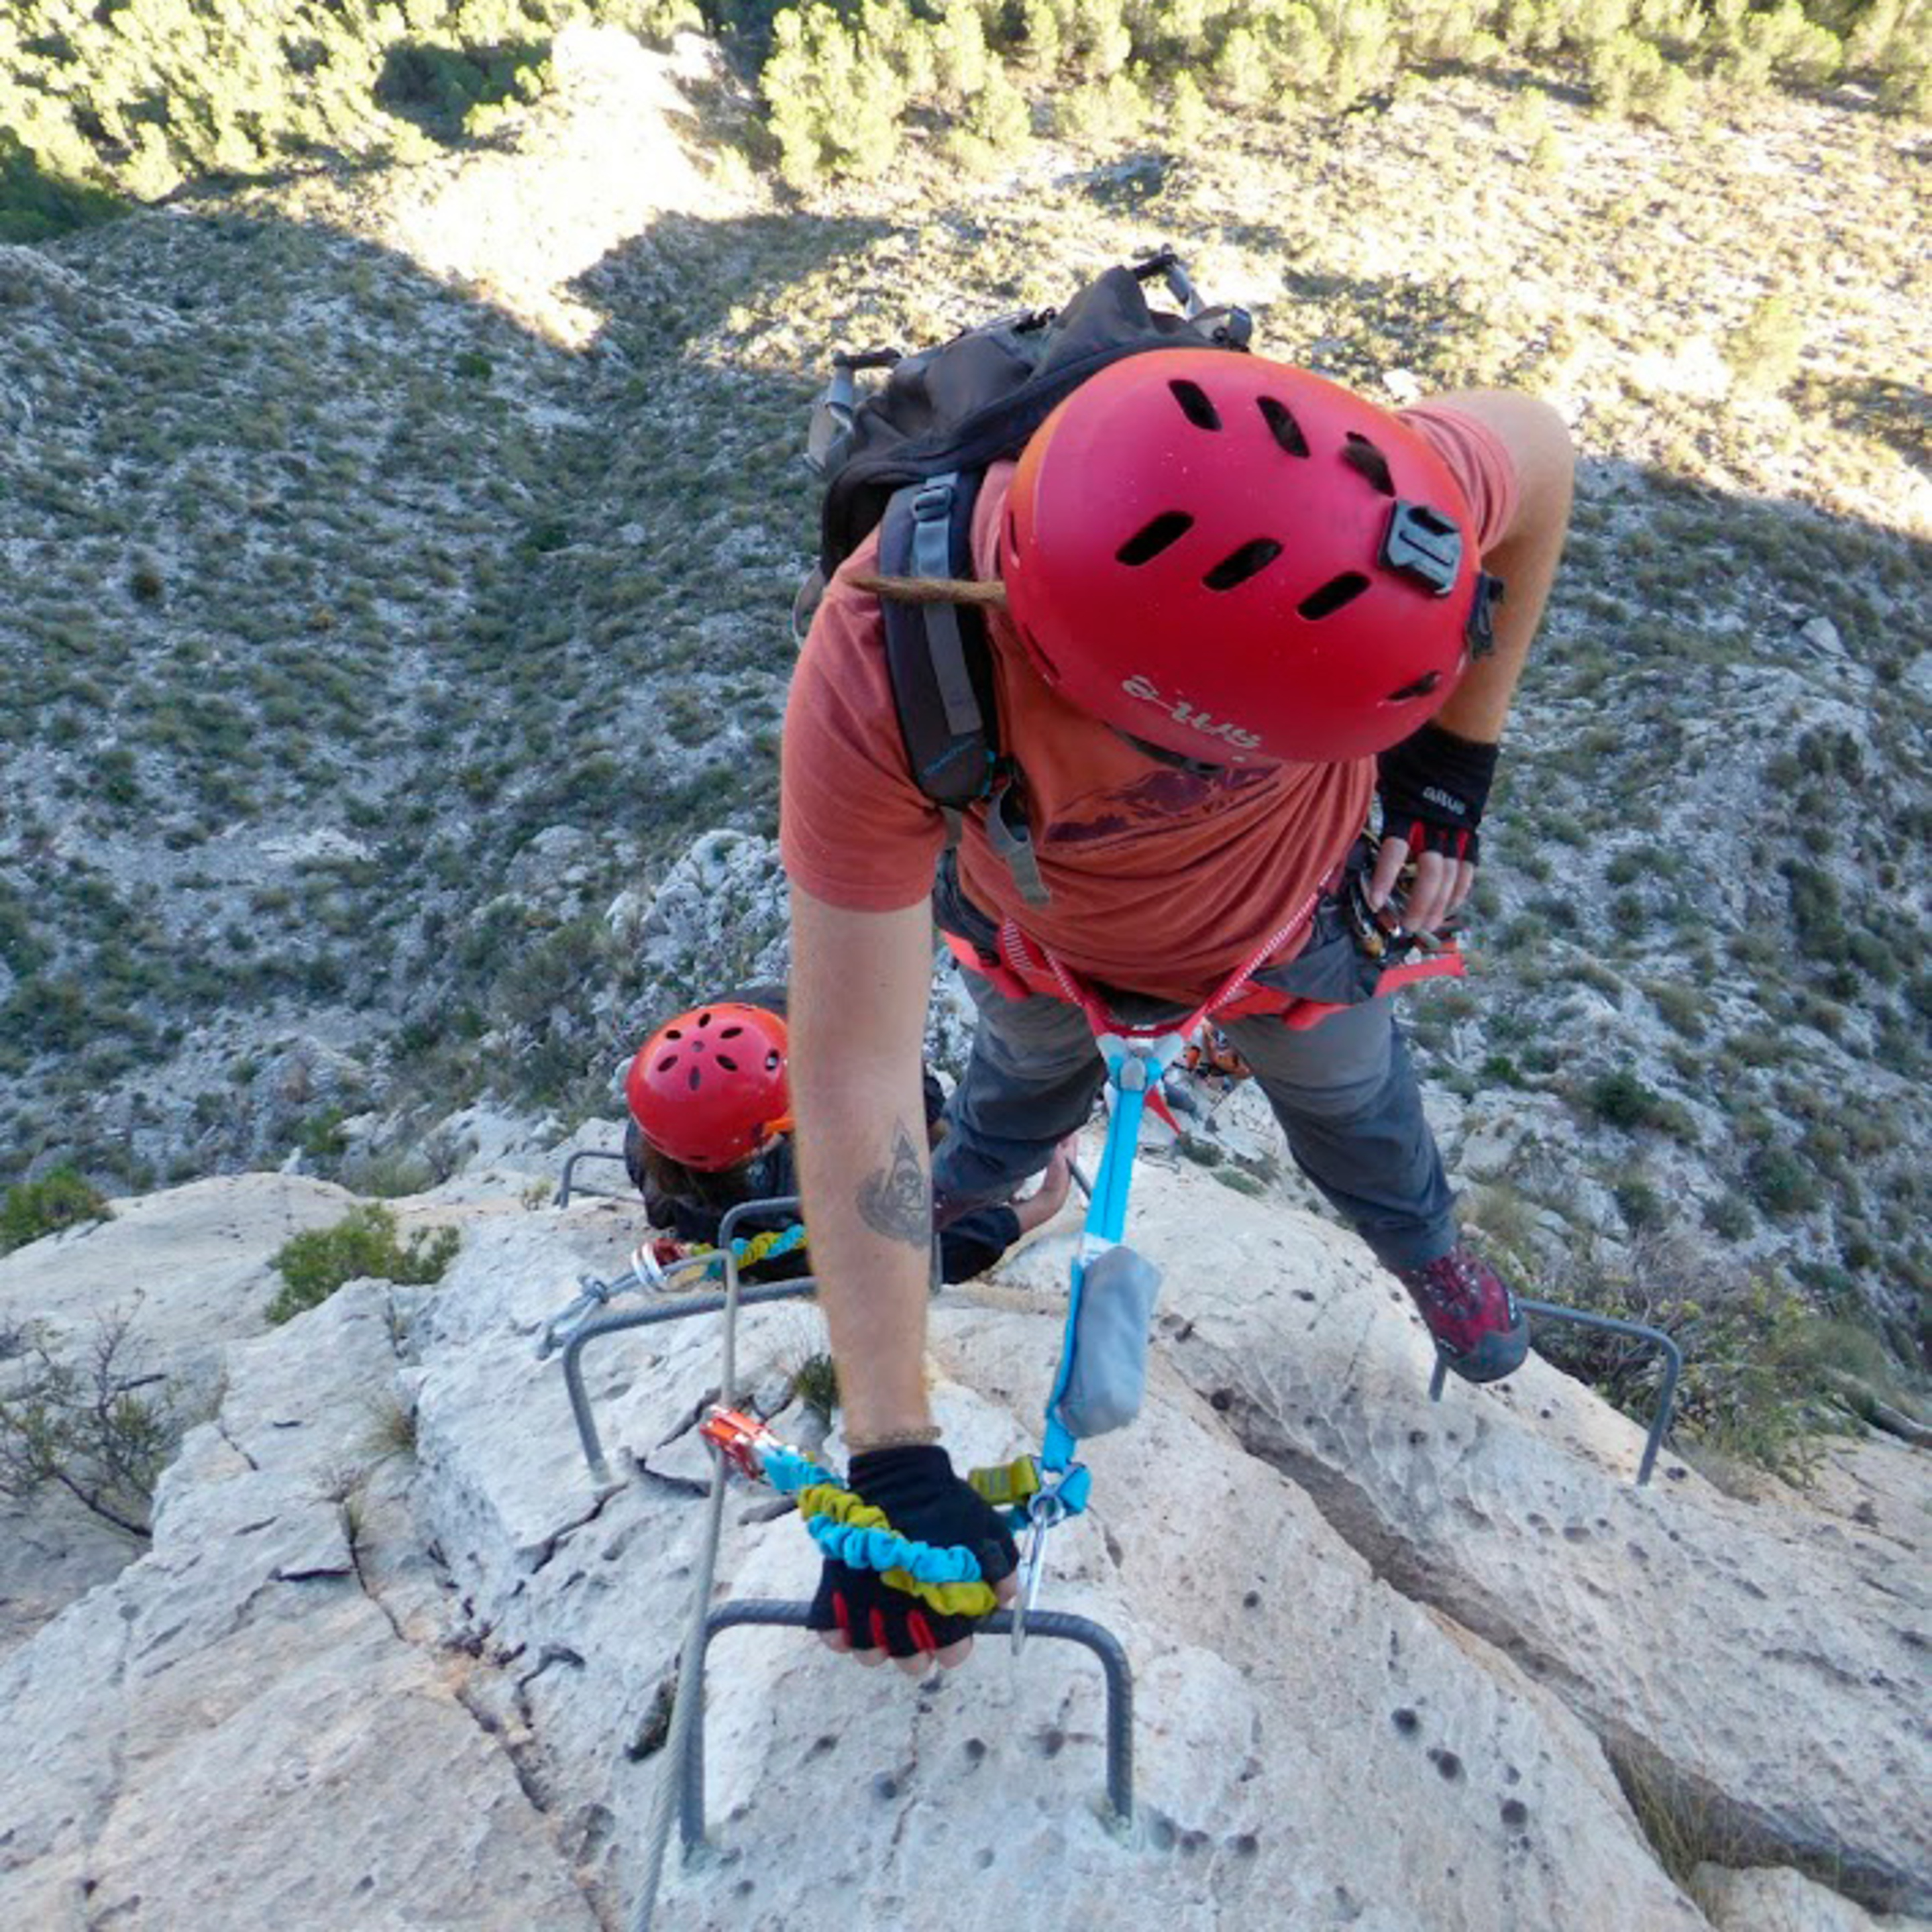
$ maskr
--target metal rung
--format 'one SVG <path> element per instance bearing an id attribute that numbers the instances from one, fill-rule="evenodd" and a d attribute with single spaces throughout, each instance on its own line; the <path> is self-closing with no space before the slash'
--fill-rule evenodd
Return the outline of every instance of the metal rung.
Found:
<path id="1" fill-rule="evenodd" d="M 635 1328 L 718 1312 L 726 1306 L 727 1297 L 722 1292 L 605 1315 L 578 1329 L 562 1349 L 563 1372 L 580 1444 L 592 1481 L 601 1490 L 613 1483 L 585 1386 L 580 1358 L 587 1344 L 598 1337 Z M 740 1286 L 736 1300 L 740 1306 L 809 1297 L 816 1292 L 816 1281 L 808 1276 L 784 1282 Z"/>
<path id="2" fill-rule="evenodd" d="M 572 1198 L 574 1172 L 578 1163 L 587 1160 L 610 1161 L 628 1166 L 626 1155 L 620 1151 L 579 1148 L 566 1158 L 560 1184 L 552 1203 L 558 1208 L 568 1207 Z M 630 1197 L 627 1196 L 613 1196 L 604 1190 L 584 1189 L 580 1191 L 605 1198 Z"/>
<path id="3" fill-rule="evenodd" d="M 1570 1307 L 1519 1297 L 1516 1305 L 1524 1312 L 1544 1318 L 1624 1334 L 1653 1346 L 1665 1357 L 1666 1367 L 1656 1413 L 1651 1425 L 1635 1482 L 1637 1487 L 1648 1485 L 1661 1444 L 1673 1415 L 1676 1392 L 1682 1366 L 1682 1352 L 1673 1339 L 1659 1329 Z M 1429 1390 L 1431 1401 L 1440 1400 L 1449 1371 L 1448 1361 L 1439 1352 Z"/>
<path id="4" fill-rule="evenodd" d="M 1112 1824 L 1124 1831 L 1133 1817 L 1132 1759 L 1132 1676 L 1124 1647 L 1108 1630 L 1090 1619 L 1071 1614 L 1036 1611 L 1028 1618 L 1028 1639 L 1057 1639 L 1076 1642 L 1090 1650 L 1102 1666 L 1106 1690 L 1106 1795 Z M 718 1631 L 742 1625 L 806 1628 L 811 1606 L 803 1602 L 748 1598 L 717 1605 L 706 1617 L 695 1684 L 678 1685 L 678 1697 L 695 1696 L 695 1720 L 688 1725 L 685 1751 L 679 1766 L 680 1829 L 687 1858 L 705 1843 L 704 1723 L 704 1666 L 711 1639 Z M 1002 1610 L 975 1624 L 975 1634 L 997 1636 L 1010 1632 L 1012 1612 Z"/>

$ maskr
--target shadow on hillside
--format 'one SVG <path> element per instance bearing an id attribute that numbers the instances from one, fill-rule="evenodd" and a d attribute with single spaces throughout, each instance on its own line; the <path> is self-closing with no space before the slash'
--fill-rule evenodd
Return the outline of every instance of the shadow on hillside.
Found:
<path id="1" fill-rule="evenodd" d="M 446 148 L 470 148 L 490 145 L 485 138 L 470 133 L 466 120 L 472 110 L 527 99 L 551 50 L 550 40 L 524 40 L 471 47 L 425 41 L 395 44 L 389 48 L 372 94 L 376 104 L 392 116 L 410 122 Z"/>
<path id="2" fill-rule="evenodd" d="M 464 614 L 431 668 L 447 688 L 400 691 L 394 735 L 419 745 L 386 777 L 368 772 L 369 722 L 308 694 L 301 722 L 320 760 L 309 823 L 345 822 L 379 849 L 370 878 L 340 886 L 341 946 L 317 951 L 306 938 L 253 962 L 185 953 L 165 935 L 122 950 L 150 973 L 120 986 L 107 971 L 113 935 L 84 927 L 85 905 L 37 900 L 34 920 L 56 942 L 44 971 L 23 976 L 0 1012 L 30 1056 L 44 1048 L 32 1016 L 63 986 L 89 989 L 81 1037 L 122 1059 L 97 1082 L 106 1092 L 139 1056 L 110 1010 L 250 1031 L 250 1009 L 343 1010 L 385 1027 L 399 998 L 382 948 L 359 943 L 434 864 L 449 939 L 426 1002 L 411 998 L 405 1018 L 434 1047 L 444 1012 L 502 1018 L 552 1098 L 594 1060 L 601 961 L 538 950 L 520 928 L 494 937 L 479 915 L 538 833 L 558 826 L 633 839 L 655 867 L 710 824 L 770 826 L 776 749 L 766 729 L 725 760 L 710 755 L 722 717 L 768 696 L 789 668 L 785 607 L 813 545 L 815 489 L 800 464 L 808 404 L 833 347 L 871 342 L 878 244 L 914 231 L 885 220 L 801 212 L 662 216 L 570 284 L 604 320 L 586 351 L 559 348 L 476 291 L 434 279 L 400 254 L 344 231 L 206 200 L 106 238 L 102 287 L 191 313 L 244 352 L 257 334 L 278 351 L 222 459 L 234 476 L 233 510 L 178 530 L 166 600 L 119 599 L 90 649 L 108 698 L 54 760 L 82 783 L 98 730 L 140 742 L 153 811 L 139 836 L 178 851 L 290 808 L 263 752 L 282 739 L 246 679 L 267 644 L 376 680 L 386 651 L 420 644 L 395 584 L 413 572 L 459 572 Z M 1679 478 L 1612 464 L 1634 521 L 1689 575 L 1669 616 L 1693 637 L 1703 621 L 1696 572 L 1748 572 L 1784 630 L 1751 633 L 1754 648 L 1780 649 L 1793 609 L 1814 610 L 1882 563 L 1898 609 L 1912 608 L 1900 584 L 1932 580 L 1932 548 L 1805 505 L 1730 496 Z M 329 470 L 299 428 L 279 447 L 263 418 L 336 406 L 304 352 L 359 328 L 382 337 L 413 387 L 380 464 Z M 1286 269 L 1277 329 L 1292 327 L 1295 302 L 1361 314 L 1396 348 L 1480 326 L 1483 319 L 1435 287 L 1299 268 L 1283 230 L 1241 222 L 1224 232 Z M 142 733 L 140 672 L 192 632 L 226 652 L 220 691 L 238 720 L 228 738 L 157 748 Z M 336 545 L 328 633 L 309 635 L 314 598 L 264 595 L 249 547 L 300 551 L 322 494 L 337 512 L 365 490 L 392 512 L 383 541 Z M 10 734 L 74 705 L 51 643 L 67 616 L 24 598 L 0 635 L 0 725 Z M 194 364 L 149 357 L 98 404 L 134 436 L 208 417 Z M 72 511 L 22 496 L 41 527 L 19 538 L 51 586 L 74 571 L 59 538 L 88 534 L 78 494 Z M 522 415 L 536 419 L 512 490 L 484 490 L 496 443 L 460 446 L 464 422 Z M 1904 384 L 1841 385 L 1844 400 L 1916 436 L 1925 398 Z M 1571 565 L 1560 595 L 1624 595 L 1630 560 L 1606 542 Z M 195 1154 L 203 1166 L 262 1156 L 284 1144 L 224 1114 Z M 126 1172 L 110 1136 L 94 1144 L 84 1112 L 54 1131 L 102 1173 Z M 1892 676 L 1900 646 L 1840 611 L 1847 644 Z M 178 446 L 160 442 L 150 483 L 128 488 L 142 514 L 177 485 Z M 1672 664 L 1668 639 L 1618 633 L 1616 649 Z M 0 839 L 0 883 L 27 880 L 23 848 Z M 945 254 L 934 278 L 970 291 L 972 262 Z M 1000 304 L 964 293 L 950 320 L 962 326 Z M 443 556 L 438 525 L 484 536 Z M 1276 334 L 1264 346 L 1292 358 L 1310 346 Z M 1855 964 L 1843 968 L 1852 998 L 1872 1000 Z M 456 826 L 460 865 L 440 848 Z"/>
<path id="3" fill-rule="evenodd" d="M 129 205 L 117 196 L 94 186 L 70 179 L 46 170 L 36 155 L 8 130 L 0 127 L 0 244 L 24 244 L 38 242 L 115 218 L 127 212 Z"/>
<path id="4" fill-rule="evenodd" d="M 1882 376 L 1845 379 L 1815 378 L 1807 386 L 1810 394 L 1821 399 L 1825 412 L 1841 426 L 1861 432 L 1886 442 L 1916 467 L 1932 477 L 1932 392 L 1921 386 Z"/>
<path id="5" fill-rule="evenodd" d="M 1268 257 L 1280 276 L 1286 316 L 1302 304 L 1346 308 L 1382 338 L 1414 344 L 1408 353 L 1474 334 L 1487 326 L 1485 314 L 1451 296 L 1441 285 L 1403 278 L 1370 279 L 1294 265 L 1302 243 L 1272 224 L 1236 220 L 1220 224 L 1225 239 Z M 1310 341 L 1274 339 L 1266 346 L 1289 360 L 1309 355 Z M 1282 304 L 1274 310 L 1278 322 L 1285 312 Z"/>
<path id="6" fill-rule="evenodd" d="M 1556 70 L 1506 60 L 1492 66 L 1469 60 L 1447 59 L 1426 64 L 1418 70 L 1430 80 L 1452 78 L 1473 82 L 1505 95 L 1538 92 L 1578 110 L 1586 110 L 1594 105 L 1594 97 L 1587 84 L 1564 77 Z"/>

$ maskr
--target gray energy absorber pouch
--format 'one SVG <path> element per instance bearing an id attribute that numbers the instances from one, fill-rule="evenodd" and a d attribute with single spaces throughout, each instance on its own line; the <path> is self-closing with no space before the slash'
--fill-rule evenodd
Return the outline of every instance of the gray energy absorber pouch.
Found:
<path id="1" fill-rule="evenodd" d="M 1076 1438 L 1090 1438 L 1120 1428 L 1135 1420 L 1143 1400 L 1151 1315 L 1160 1280 L 1160 1271 L 1152 1263 L 1128 1246 L 1114 1246 L 1100 1255 L 1085 1268 L 1073 1340 L 1073 1358 L 1066 1389 L 1058 1406 L 1059 1420 Z"/>

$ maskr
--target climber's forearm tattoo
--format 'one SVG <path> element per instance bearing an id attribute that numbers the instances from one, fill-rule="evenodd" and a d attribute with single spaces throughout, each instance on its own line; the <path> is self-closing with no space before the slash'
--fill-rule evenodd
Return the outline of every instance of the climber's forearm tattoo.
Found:
<path id="1" fill-rule="evenodd" d="M 855 1201 L 865 1224 L 876 1233 L 924 1250 L 932 1240 L 932 1210 L 929 1183 L 914 1138 L 902 1121 L 896 1124 L 894 1145 L 890 1166 L 875 1172 L 860 1185 Z"/>

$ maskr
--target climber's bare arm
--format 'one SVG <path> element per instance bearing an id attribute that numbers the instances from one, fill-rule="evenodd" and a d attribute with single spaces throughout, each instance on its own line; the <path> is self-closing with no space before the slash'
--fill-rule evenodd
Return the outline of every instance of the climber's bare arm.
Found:
<path id="1" fill-rule="evenodd" d="M 846 1434 L 860 1438 L 925 1426 L 931 1420 L 922 1372 L 932 1235 L 931 1194 L 921 1082 L 921 1051 L 931 978 L 932 929 L 926 902 L 887 914 L 849 912 L 793 887 L 790 1075 L 806 1226 L 838 1378 Z"/>

